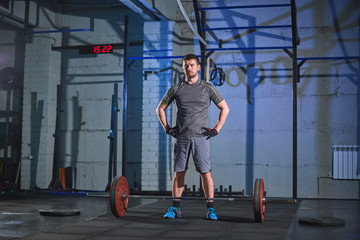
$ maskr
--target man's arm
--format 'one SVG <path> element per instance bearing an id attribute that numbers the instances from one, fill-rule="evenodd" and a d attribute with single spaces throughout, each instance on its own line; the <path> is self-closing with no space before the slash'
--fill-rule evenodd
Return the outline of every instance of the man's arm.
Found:
<path id="1" fill-rule="evenodd" d="M 166 132 L 170 129 L 170 127 L 167 121 L 165 111 L 168 106 L 169 105 L 163 104 L 165 103 L 160 102 L 156 109 L 156 112 L 160 122 Z"/>
<path id="2" fill-rule="evenodd" d="M 214 128 L 215 130 L 216 128 L 217 132 L 220 132 L 221 129 L 224 124 L 229 113 L 229 108 L 225 100 L 224 100 L 217 105 L 217 106 L 220 110 L 220 111 L 219 115 L 218 120 Z"/>

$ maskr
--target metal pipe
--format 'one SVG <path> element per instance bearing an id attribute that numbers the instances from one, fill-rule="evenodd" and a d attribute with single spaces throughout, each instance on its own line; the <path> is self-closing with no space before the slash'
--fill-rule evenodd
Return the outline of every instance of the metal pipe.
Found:
<path id="1" fill-rule="evenodd" d="M 59 179 L 59 168 L 61 140 L 61 134 L 60 130 L 61 124 L 62 101 L 61 90 L 61 85 L 57 85 L 57 89 L 56 110 L 56 118 L 55 125 L 54 142 L 54 149 L 53 164 L 52 175 L 52 179 L 48 187 L 48 189 L 62 189 L 62 186 Z"/>
<path id="2" fill-rule="evenodd" d="M 55 51 L 68 50 L 73 49 L 77 49 L 81 47 L 87 46 L 89 45 L 74 45 L 72 46 L 52 46 L 52 48 L 51 49 Z M 110 45 L 114 48 L 112 49 L 123 49 L 124 47 L 124 43 L 103 43 L 100 45 Z M 141 46 L 143 45 L 143 41 L 132 41 L 128 43 L 130 44 L 128 45 L 133 46 Z"/>
<path id="3" fill-rule="evenodd" d="M 261 8 L 278 7 L 289 7 L 292 5 L 290 4 L 268 4 L 264 5 L 253 5 L 235 6 L 231 6 L 215 7 L 211 7 L 201 8 L 198 10 L 216 10 L 231 9 L 248 8 Z"/>
<path id="4" fill-rule="evenodd" d="M 278 46 L 280 47 L 274 46 L 270 46 L 272 47 L 249 47 L 231 48 L 209 48 L 205 50 L 208 51 L 228 51 L 245 50 L 243 51 L 250 50 L 264 50 L 279 49 L 283 49 L 292 48 L 292 46 Z"/>
<path id="5" fill-rule="evenodd" d="M 177 0 L 178 5 L 182 13 L 190 28 L 193 32 L 195 36 L 197 36 L 202 43 L 207 47 L 208 45 L 204 39 L 197 33 L 195 29 L 187 15 L 185 10 L 182 5 L 180 0 Z"/>
<path id="6" fill-rule="evenodd" d="M 265 50 L 284 49 L 289 49 L 294 48 L 291 46 L 273 46 L 269 47 L 250 47 L 232 48 L 208 48 L 203 51 L 235 51 L 239 50 L 243 51 L 256 50 Z M 152 56 L 148 57 L 129 57 L 128 60 L 136 60 L 155 59 L 167 59 L 182 58 L 185 56 Z"/>
<path id="7" fill-rule="evenodd" d="M 160 52 L 173 51 L 172 49 L 157 49 L 153 50 L 146 50 L 142 51 L 145 53 L 146 52 Z"/>
<path id="8" fill-rule="evenodd" d="M 58 180 L 59 178 L 59 170 L 60 154 L 61 148 L 60 150 L 61 139 L 61 135 L 60 137 L 61 132 L 60 130 L 61 126 L 61 122 L 62 102 L 62 98 L 61 85 L 57 85 L 57 99 L 56 114 L 55 131 L 54 138 L 55 136 L 54 145 L 54 150 L 53 169 L 53 179 Z"/>
<path id="9" fill-rule="evenodd" d="M 62 6 L 69 7 L 75 7 L 75 8 L 79 7 L 88 8 L 89 6 L 89 4 L 87 3 L 65 3 L 61 2 L 63 3 L 54 3 L 51 5 L 57 6 L 64 7 Z M 116 7 L 116 6 L 123 7 L 123 3 L 119 2 L 120 3 L 105 3 L 101 4 L 97 3 L 98 4 L 93 4 L 94 7 L 99 8 Z"/>
<path id="10" fill-rule="evenodd" d="M 245 201 L 251 202 L 254 200 L 249 198 L 236 196 L 232 197 L 219 197 L 213 198 L 197 197 L 189 196 L 180 197 L 162 196 L 158 196 L 140 195 L 129 195 L 123 194 L 122 197 L 125 198 L 129 198 L 148 199 L 156 199 L 175 200 L 217 200 L 234 201 L 235 199 L 239 199 Z"/>
<path id="11" fill-rule="evenodd" d="M 123 69 L 123 78 L 124 76 L 123 85 L 123 121 L 122 148 L 122 175 L 126 177 L 126 161 L 127 163 L 126 154 L 126 144 L 127 124 L 127 87 L 128 67 L 128 50 L 129 46 L 128 37 L 128 25 L 129 19 L 128 21 L 128 17 L 126 14 L 124 21 L 124 53 L 123 60 L 124 58 Z"/>
<path id="12" fill-rule="evenodd" d="M 241 50 L 241 51 L 260 50 L 266 50 L 285 49 L 289 49 L 294 48 L 291 46 L 273 46 L 269 47 L 250 47 L 232 48 L 208 48 L 203 51 L 236 51 Z M 168 59 L 179 58 L 183 58 L 183 56 L 153 56 L 149 57 L 130 57 L 127 59 L 131 60 L 135 60 L 154 59 Z"/>
<path id="13" fill-rule="evenodd" d="M 36 31 L 26 32 L 26 34 L 34 34 L 49 33 L 70 32 L 88 31 L 93 31 L 89 28 L 84 28 L 86 29 L 68 29 L 52 30 Z"/>
<path id="14" fill-rule="evenodd" d="M 24 27 L 24 31 L 27 32 L 27 30 L 29 27 L 29 18 L 30 4 L 30 0 L 26 0 L 25 2 L 25 6 L 24 21 L 25 19 Z"/>
<path id="15" fill-rule="evenodd" d="M 151 199 L 170 200 L 174 199 L 193 200 L 204 200 L 235 201 L 235 200 L 249 202 L 253 202 L 253 196 L 235 195 L 231 195 L 227 197 L 219 197 L 209 198 L 192 196 L 176 197 L 167 196 L 153 195 L 127 195 L 126 193 L 122 193 L 124 194 L 121 194 L 122 198 L 147 199 Z M 65 192 L 61 191 L 63 192 L 50 192 L 51 195 L 75 195 L 91 197 L 108 198 L 109 194 L 106 192 L 71 192 Z M 264 197 L 265 203 L 291 203 L 295 204 L 298 202 L 297 199 L 287 198 L 280 198 L 274 197 L 268 198 Z"/>
<path id="16" fill-rule="evenodd" d="M 342 57 L 302 57 L 296 59 L 298 60 L 341 60 L 356 59 L 360 59 L 360 56 L 346 56 Z"/>
<path id="17" fill-rule="evenodd" d="M 293 26 L 291 25 L 272 25 L 268 26 L 253 26 L 235 27 L 228 27 L 210 28 L 204 28 L 203 31 L 207 31 L 224 30 L 228 30 L 245 29 L 258 29 L 275 28 L 289 28 Z"/>
<path id="18" fill-rule="evenodd" d="M 91 0 L 91 9 L 90 24 L 90 31 L 93 32 L 94 30 L 95 15 L 94 6 L 94 0 Z"/>
<path id="19" fill-rule="evenodd" d="M 205 50 L 207 46 L 205 36 L 203 30 L 202 30 L 205 26 L 205 12 L 203 11 L 201 12 L 201 16 L 200 16 L 198 4 L 197 0 L 193 0 L 193 5 L 195 14 L 196 24 L 197 25 L 198 33 L 201 38 L 200 41 L 200 46 L 201 56 L 200 60 L 201 68 L 201 78 L 202 80 L 206 80 L 205 77 L 205 72 L 207 71 L 205 67 L 206 65 L 206 61 Z M 205 45 L 204 43 L 201 39 L 202 39 L 205 41 Z M 201 185 L 201 180 L 200 183 Z"/>
<path id="20" fill-rule="evenodd" d="M 110 133 L 108 137 L 110 141 L 109 154 L 108 178 L 108 182 L 105 191 L 109 191 L 110 189 L 112 179 L 117 175 L 117 125 L 118 99 L 118 84 L 114 82 L 114 92 L 112 96 L 111 113 Z"/>
<path id="21" fill-rule="evenodd" d="M 11 88 L 10 90 L 12 84 L 10 84 L 10 80 L 8 78 L 8 87 L 6 96 L 6 108 L 5 125 L 5 129 L 4 154 L 4 163 L 6 164 L 8 156 L 8 151 L 9 133 L 10 113 L 11 92 Z"/>
<path id="22" fill-rule="evenodd" d="M 121 196 L 125 199 L 127 198 L 150 199 L 156 199 L 173 200 L 177 200 L 175 199 L 182 200 L 212 200 L 217 201 L 215 200 L 222 201 L 234 201 L 236 200 L 248 202 L 253 202 L 253 196 L 235 196 L 237 195 L 226 197 L 216 197 L 212 198 L 198 197 L 188 196 L 180 197 L 164 196 L 160 196 L 140 195 L 128 195 L 124 192 Z M 267 203 L 297 203 L 297 199 L 285 198 L 273 198 L 267 199 L 264 196 L 263 200 Z"/>
<path id="23" fill-rule="evenodd" d="M 114 90 L 113 99 L 114 103 L 113 108 L 112 110 L 114 119 L 112 120 L 113 122 L 113 126 L 112 124 L 113 130 L 112 128 L 113 132 L 113 158 L 112 165 L 113 169 L 112 177 L 116 176 L 117 174 L 117 142 L 118 136 L 117 138 L 118 132 L 118 124 L 117 126 L 118 118 L 117 116 L 118 112 L 118 85 L 116 82 L 114 85 Z M 111 180 L 110 183 L 111 185 Z"/>
<path id="24" fill-rule="evenodd" d="M 182 58 L 185 56 L 156 56 L 158 57 L 154 56 L 152 57 L 129 57 L 128 60 L 138 60 L 153 59 L 169 59 L 178 58 Z"/>
<path id="25" fill-rule="evenodd" d="M 222 40 L 218 38 L 214 32 L 210 30 L 208 30 L 208 32 L 217 43 L 220 49 L 222 46 Z M 210 27 L 206 24 L 207 29 L 210 29 Z"/>
<path id="26" fill-rule="evenodd" d="M 298 75 L 297 52 L 297 20 L 296 13 L 297 13 L 295 0 L 291 0 L 291 11 L 292 33 L 292 46 L 293 52 L 292 50 L 293 70 L 293 94 L 292 98 L 293 102 L 293 187 L 292 185 L 293 191 L 293 199 L 297 199 L 297 150 L 298 152 L 297 145 L 297 89 Z"/>
<path id="27" fill-rule="evenodd" d="M 208 70 L 208 59 L 206 55 L 205 48 L 206 46 L 202 44 L 200 44 L 201 48 L 201 79 L 202 79 L 207 82 L 209 81 Z M 206 36 L 204 31 L 203 30 L 204 26 L 205 28 L 206 20 L 206 13 L 205 11 L 201 11 L 201 25 L 200 29 L 203 37 L 206 41 Z M 201 180 L 200 183 L 201 185 Z M 202 191 L 202 188 L 201 189 Z"/>

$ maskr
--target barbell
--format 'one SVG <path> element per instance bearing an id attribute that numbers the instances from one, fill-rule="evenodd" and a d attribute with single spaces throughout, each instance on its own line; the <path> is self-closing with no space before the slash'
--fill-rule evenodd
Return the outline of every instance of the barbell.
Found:
<path id="1" fill-rule="evenodd" d="M 255 221 L 260 223 L 264 221 L 265 208 L 266 202 L 266 193 L 264 187 L 264 180 L 260 178 L 255 179 L 254 188 L 254 195 L 252 198 L 238 197 L 218 197 L 214 198 L 194 197 L 181 197 L 159 196 L 131 195 L 129 195 L 129 189 L 127 181 L 124 176 L 115 176 L 112 181 L 109 192 L 110 207 L 112 212 L 114 216 L 120 218 L 124 216 L 127 210 L 128 203 L 130 198 L 136 198 L 159 199 L 173 199 L 196 200 L 234 200 L 234 198 L 240 198 L 249 202 L 253 202 Z"/>

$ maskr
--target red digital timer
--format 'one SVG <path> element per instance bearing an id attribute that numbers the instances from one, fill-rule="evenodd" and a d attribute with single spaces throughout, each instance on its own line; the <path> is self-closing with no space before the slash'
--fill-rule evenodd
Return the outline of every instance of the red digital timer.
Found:
<path id="1" fill-rule="evenodd" d="M 95 45 L 97 46 L 93 46 L 93 53 L 112 53 L 112 46 L 110 45 Z"/>
<path id="2" fill-rule="evenodd" d="M 111 44 L 105 44 L 103 45 L 91 45 L 81 46 L 79 49 L 79 54 L 99 54 L 112 53 L 113 48 Z"/>

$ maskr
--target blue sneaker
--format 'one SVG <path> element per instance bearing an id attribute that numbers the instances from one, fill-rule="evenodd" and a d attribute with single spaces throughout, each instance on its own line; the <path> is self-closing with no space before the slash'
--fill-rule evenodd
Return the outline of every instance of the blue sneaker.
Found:
<path id="1" fill-rule="evenodd" d="M 218 219 L 215 211 L 213 208 L 208 208 L 208 211 L 206 216 L 205 219 L 210 220 L 216 220 Z"/>
<path id="2" fill-rule="evenodd" d="M 173 219 L 176 218 L 181 218 L 181 212 L 180 208 L 175 207 L 171 207 L 167 210 L 169 211 L 164 215 L 164 218 L 168 219 L 169 218 Z"/>

